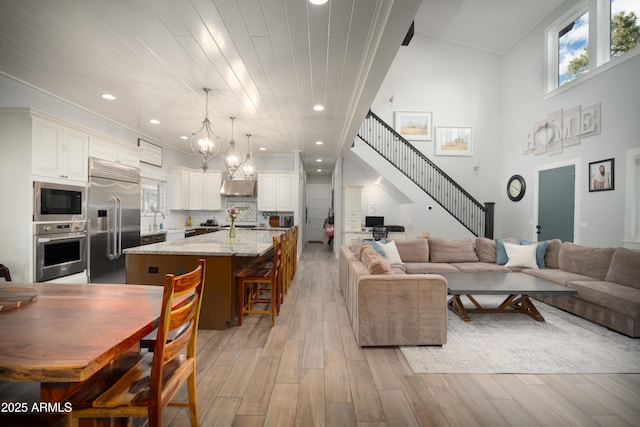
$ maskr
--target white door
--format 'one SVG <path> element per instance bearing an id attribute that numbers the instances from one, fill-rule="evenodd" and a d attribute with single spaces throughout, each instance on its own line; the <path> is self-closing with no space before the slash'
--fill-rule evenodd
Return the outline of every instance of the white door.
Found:
<path id="1" fill-rule="evenodd" d="M 306 187 L 307 194 L 306 195 L 307 208 L 306 219 L 306 231 L 307 241 L 314 241 L 318 242 L 322 241 L 323 235 L 323 227 L 324 221 L 328 216 L 331 204 L 330 196 L 331 190 L 331 185 L 309 184 Z"/>

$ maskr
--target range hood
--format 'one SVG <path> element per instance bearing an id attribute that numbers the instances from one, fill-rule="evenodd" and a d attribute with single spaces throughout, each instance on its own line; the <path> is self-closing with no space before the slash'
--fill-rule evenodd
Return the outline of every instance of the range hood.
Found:
<path id="1" fill-rule="evenodd" d="M 233 180 L 225 179 L 222 184 L 220 191 L 220 195 L 231 196 L 241 196 L 256 197 L 256 181 L 252 180 Z"/>

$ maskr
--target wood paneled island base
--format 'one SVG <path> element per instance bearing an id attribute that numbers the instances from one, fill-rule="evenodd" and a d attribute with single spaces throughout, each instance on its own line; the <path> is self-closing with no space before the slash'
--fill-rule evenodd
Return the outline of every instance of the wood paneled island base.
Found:
<path id="1" fill-rule="evenodd" d="M 235 238 L 229 238 L 228 229 L 216 232 L 188 238 L 126 249 L 127 284 L 162 285 L 165 274 L 182 274 L 195 268 L 199 259 L 204 258 L 207 264 L 203 297 L 199 325 L 199 329 L 223 330 L 235 323 L 237 318 L 236 295 L 236 274 L 246 265 L 270 254 L 273 250 L 273 237 L 283 233 L 279 231 L 237 230 Z"/>
<path id="2" fill-rule="evenodd" d="M 199 325 L 199 329 L 223 330 L 229 327 L 237 317 L 237 313 L 235 297 L 235 275 L 247 261 L 245 257 L 224 256 L 178 255 L 148 254 L 127 254 L 126 262 L 127 276 L 127 283 L 162 286 L 165 274 L 182 274 L 195 268 L 199 259 L 204 258 L 207 264 L 203 297 Z"/>

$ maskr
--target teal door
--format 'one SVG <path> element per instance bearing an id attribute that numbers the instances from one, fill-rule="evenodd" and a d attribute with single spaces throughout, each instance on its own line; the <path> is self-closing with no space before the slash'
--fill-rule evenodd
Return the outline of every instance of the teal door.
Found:
<path id="1" fill-rule="evenodd" d="M 538 241 L 553 239 L 561 239 L 562 241 L 573 242 L 574 236 L 575 171 L 575 165 L 571 165 L 552 169 L 539 171 L 538 208 L 538 222 L 537 227 Z"/>

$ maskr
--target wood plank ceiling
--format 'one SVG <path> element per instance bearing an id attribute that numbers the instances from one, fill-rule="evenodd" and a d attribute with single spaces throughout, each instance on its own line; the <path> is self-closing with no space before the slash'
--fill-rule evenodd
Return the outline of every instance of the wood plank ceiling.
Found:
<path id="1" fill-rule="evenodd" d="M 188 142 L 179 138 L 197 130 L 204 116 L 205 102 L 204 86 L 212 89 L 209 98 L 209 116 L 215 132 L 226 144 L 231 138 L 231 116 L 236 116 L 234 138 L 240 151 L 246 151 L 246 134 L 251 133 L 252 152 L 265 146 L 265 153 L 276 154 L 302 150 L 305 170 L 316 171 L 316 158 L 323 158 L 322 170 L 329 174 L 342 146 L 353 138 L 384 75 L 376 67 L 388 68 L 418 8 L 420 0 L 340 0 L 317 6 L 301 0 L 0 0 L 0 72 L 139 132 L 149 138 L 189 153 Z M 117 100 L 106 101 L 100 97 L 104 93 L 112 93 Z M 325 111 L 316 113 L 311 107 L 323 103 Z M 161 122 L 157 126 L 148 122 L 154 118 Z"/>
<path id="2" fill-rule="evenodd" d="M 329 174 L 342 148 L 350 146 L 414 17 L 417 32 L 501 54 L 566 0 L 333 0 L 319 6 L 297 0 L 0 0 L 0 73 L 40 89 L 129 128 L 151 139 L 189 153 L 188 142 L 179 138 L 197 130 L 204 116 L 204 86 L 212 89 L 209 99 L 209 116 L 216 134 L 227 144 L 231 137 L 231 116 L 236 116 L 234 138 L 240 151 L 247 150 L 245 134 L 251 133 L 252 152 L 263 146 L 270 155 L 301 150 L 306 171 L 314 173 L 318 167 Z M 1 104 L 25 108 L 27 100 L 15 99 Z M 312 108 L 318 102 L 326 107 L 324 112 L 315 112 Z M 114 94 L 116 101 L 104 101 L 102 93 Z M 160 121 L 158 125 L 148 123 L 152 117 Z"/>

